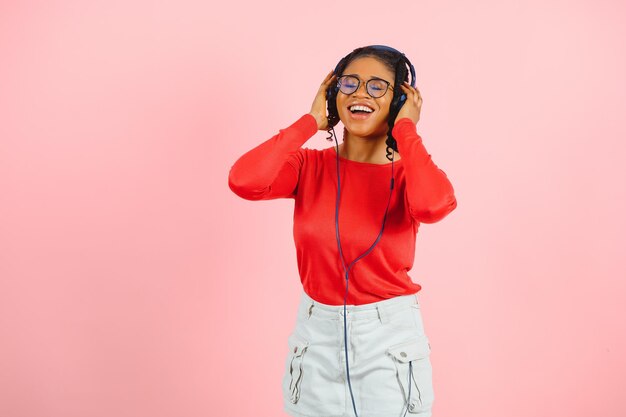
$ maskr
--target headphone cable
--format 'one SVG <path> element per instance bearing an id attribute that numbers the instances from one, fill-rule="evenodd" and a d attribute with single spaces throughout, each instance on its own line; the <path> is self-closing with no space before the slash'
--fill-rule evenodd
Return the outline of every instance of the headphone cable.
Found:
<path id="1" fill-rule="evenodd" d="M 348 353 L 347 344 L 347 320 L 346 316 L 347 304 L 347 299 L 349 288 L 349 272 L 356 262 L 369 254 L 380 240 L 383 232 L 390 203 L 392 192 L 394 188 L 394 163 L 392 155 L 392 167 L 389 198 L 387 204 L 381 228 L 377 238 L 370 248 L 358 257 L 346 268 L 342 249 L 340 241 L 339 227 L 338 214 L 339 216 L 340 184 L 339 153 L 337 137 L 332 125 L 328 130 L 329 135 L 328 139 L 334 138 L 336 145 L 337 188 L 336 209 L 335 219 L 336 227 L 336 235 L 340 257 L 344 271 L 346 284 L 346 290 L 344 296 L 343 314 L 344 324 L 344 350 L 346 362 L 346 373 L 353 409 L 356 417 L 358 417 L 350 378 Z"/>

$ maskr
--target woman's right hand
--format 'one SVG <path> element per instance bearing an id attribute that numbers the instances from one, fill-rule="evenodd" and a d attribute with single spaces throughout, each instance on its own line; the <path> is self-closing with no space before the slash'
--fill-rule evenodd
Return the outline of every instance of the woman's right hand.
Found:
<path id="1" fill-rule="evenodd" d="M 325 78 L 319 88 L 316 96 L 313 102 L 310 113 L 317 121 L 318 130 L 326 130 L 328 127 L 326 96 L 327 89 L 335 82 L 336 78 L 332 70 Z"/>

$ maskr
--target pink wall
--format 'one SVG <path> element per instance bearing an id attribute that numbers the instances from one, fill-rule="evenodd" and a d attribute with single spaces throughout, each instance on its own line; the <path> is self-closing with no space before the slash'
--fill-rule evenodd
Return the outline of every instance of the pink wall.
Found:
<path id="1" fill-rule="evenodd" d="M 227 172 L 238 156 L 305 114 L 323 77 L 343 55 L 358 46 L 379 42 L 403 50 L 415 64 L 424 104 L 418 130 L 434 160 L 448 175 L 457 191 L 458 209 L 441 222 L 420 227 L 413 279 L 420 284 L 425 325 L 431 341 L 436 395 L 434 417 L 625 416 L 622 388 L 626 373 L 625 293 L 626 129 L 626 52 L 625 6 L 618 1 L 440 1 L 396 3 L 364 1 L 342 6 L 332 0 L 302 4 L 277 1 L 215 4 L 203 1 L 77 1 L 3 2 L 0 6 L 0 413 L 1 417 L 283 416 L 280 387 L 284 360 L 301 290 L 291 232 L 292 200 L 253 202 L 240 199 L 227 188 Z M 330 146 L 321 132 L 304 146 L 319 148 Z"/>

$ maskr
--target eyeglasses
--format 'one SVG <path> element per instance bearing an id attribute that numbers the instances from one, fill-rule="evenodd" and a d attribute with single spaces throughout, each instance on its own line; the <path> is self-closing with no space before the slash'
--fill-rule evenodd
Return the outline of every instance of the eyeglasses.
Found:
<path id="1" fill-rule="evenodd" d="M 374 98 L 379 98 L 385 95 L 391 84 L 385 80 L 377 78 L 372 78 L 366 82 L 366 90 L 369 95 Z M 339 77 L 337 83 L 340 91 L 347 95 L 349 95 L 357 91 L 360 86 L 361 81 L 357 76 L 351 75 L 344 75 Z"/>

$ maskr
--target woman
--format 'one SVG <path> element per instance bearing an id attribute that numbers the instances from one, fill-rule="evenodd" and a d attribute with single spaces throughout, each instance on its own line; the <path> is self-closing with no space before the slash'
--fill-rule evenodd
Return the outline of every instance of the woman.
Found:
<path id="1" fill-rule="evenodd" d="M 294 237 L 303 291 L 295 328 L 290 337 L 283 384 L 285 412 L 300 417 L 326 417 L 337 416 L 384 417 L 408 415 L 430 416 L 434 399 L 429 341 L 425 333 L 417 293 L 422 287 L 413 282 L 407 273 L 413 266 L 416 236 L 420 223 L 435 223 L 457 207 L 453 188 L 445 173 L 434 164 L 416 131 L 422 103 L 419 91 L 414 85 L 414 68 L 403 54 L 390 47 L 376 45 L 356 49 L 342 59 L 334 70 L 326 76 L 315 97 L 310 111 L 290 126 L 240 157 L 229 171 L 229 186 L 237 195 L 250 200 L 294 198 Z M 334 133 L 333 126 L 340 120 L 344 124 L 343 144 L 321 150 L 301 148 L 319 129 Z"/>

